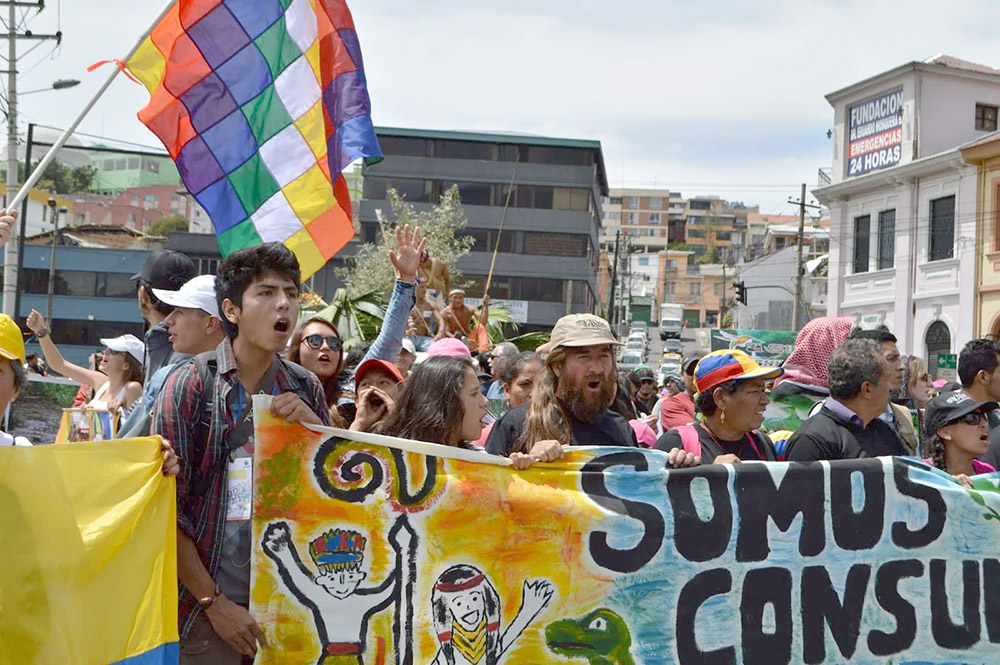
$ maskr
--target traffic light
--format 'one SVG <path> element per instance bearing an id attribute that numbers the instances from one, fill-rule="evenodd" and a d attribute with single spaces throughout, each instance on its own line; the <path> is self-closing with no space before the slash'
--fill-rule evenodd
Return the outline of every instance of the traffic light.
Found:
<path id="1" fill-rule="evenodd" d="M 733 285 L 736 289 L 736 300 L 744 305 L 748 304 L 747 303 L 747 299 L 746 288 L 743 281 L 733 282 Z"/>

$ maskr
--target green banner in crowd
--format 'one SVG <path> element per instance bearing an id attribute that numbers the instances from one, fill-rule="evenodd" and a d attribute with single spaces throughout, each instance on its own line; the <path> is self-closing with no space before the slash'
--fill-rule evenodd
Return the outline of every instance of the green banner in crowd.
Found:
<path id="1" fill-rule="evenodd" d="M 789 356 L 794 346 L 797 334 L 793 331 L 749 330 L 731 329 L 712 329 L 711 334 L 711 350 L 738 349 L 748 354 L 762 366 L 780 366 L 785 359 Z"/>

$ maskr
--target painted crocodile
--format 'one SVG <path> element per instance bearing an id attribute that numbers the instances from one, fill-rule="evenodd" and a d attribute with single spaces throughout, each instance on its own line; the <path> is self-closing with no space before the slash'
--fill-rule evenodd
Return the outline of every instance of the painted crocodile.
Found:
<path id="1" fill-rule="evenodd" d="M 564 619 L 549 624 L 545 631 L 546 643 L 549 649 L 559 655 L 575 658 L 586 658 L 590 665 L 636 665 L 630 653 L 631 641 L 630 631 L 622 618 L 614 612 L 605 608 L 600 608 L 579 619 Z"/>

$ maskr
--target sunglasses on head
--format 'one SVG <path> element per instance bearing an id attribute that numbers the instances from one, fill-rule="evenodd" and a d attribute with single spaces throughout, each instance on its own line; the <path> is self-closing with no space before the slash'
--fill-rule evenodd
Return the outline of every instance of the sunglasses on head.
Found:
<path id="1" fill-rule="evenodd" d="M 320 349 L 325 341 L 328 347 L 332 351 L 341 351 L 343 344 L 341 339 L 335 336 L 325 336 L 317 334 L 313 334 L 304 337 L 302 341 L 308 345 L 312 349 L 316 350 Z"/>
<path id="2" fill-rule="evenodd" d="M 969 413 L 951 422 L 954 423 L 964 423 L 970 425 L 978 425 L 982 420 L 986 418 L 986 414 L 978 411 Z"/>

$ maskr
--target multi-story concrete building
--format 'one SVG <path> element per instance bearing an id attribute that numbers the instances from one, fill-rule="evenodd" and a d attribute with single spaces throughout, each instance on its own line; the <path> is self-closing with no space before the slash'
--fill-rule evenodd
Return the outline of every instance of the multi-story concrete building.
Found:
<path id="1" fill-rule="evenodd" d="M 112 198 L 125 190 L 137 187 L 148 187 L 160 185 L 182 186 L 179 173 L 173 160 L 167 155 L 159 156 L 146 154 L 104 153 L 90 152 L 91 165 L 97 170 L 89 190 Z"/>
<path id="2" fill-rule="evenodd" d="M 961 147 L 997 130 L 997 115 L 1000 104 L 1000 71 L 943 55 L 920 62 L 911 62 L 833 92 L 826 97 L 834 110 L 832 183 L 813 192 L 831 210 L 828 313 L 852 316 L 858 324 L 869 328 L 884 326 L 895 334 L 903 351 L 924 356 L 934 371 L 937 354 L 953 354 L 976 333 L 977 249 L 982 237 L 977 223 L 978 171 L 964 160 Z"/>
<path id="3" fill-rule="evenodd" d="M 602 200 L 603 227 L 601 237 L 602 248 L 613 250 L 616 234 L 619 232 L 630 239 L 633 246 L 644 251 L 655 252 L 665 248 L 672 243 L 683 242 L 683 214 L 679 226 L 675 223 L 671 234 L 670 214 L 671 204 L 676 209 L 684 203 L 679 193 L 661 189 L 620 188 L 609 190 L 609 195 Z"/>
<path id="4" fill-rule="evenodd" d="M 733 204 L 714 196 L 698 196 L 687 200 L 686 205 L 685 232 L 683 242 L 696 256 L 713 255 L 721 262 L 736 263 L 746 245 L 746 236 L 748 228 L 748 214 L 758 212 L 758 207 L 748 208 L 740 204 Z"/>
<path id="5" fill-rule="evenodd" d="M 522 330 L 547 329 L 565 313 L 601 311 L 597 296 L 601 196 L 609 194 L 600 143 L 596 141 L 519 135 L 389 128 L 376 128 L 385 160 L 364 169 L 364 196 L 359 209 L 360 237 L 363 242 L 376 242 L 380 234 L 377 211 L 389 212 L 384 193 L 393 187 L 418 209 L 428 209 L 453 184 L 458 186 L 468 224 L 467 233 L 476 240 L 471 253 L 458 262 L 469 296 L 481 296 L 495 247 L 499 246 L 490 294 L 493 299 L 525 301 L 527 313 Z M 516 170 L 515 185 L 502 234 L 498 233 L 511 179 Z"/>
<path id="6" fill-rule="evenodd" d="M 722 264 L 700 264 L 696 262 L 696 255 L 693 251 L 671 250 L 658 252 L 658 260 L 660 291 L 660 302 L 681 303 L 684 307 L 684 319 L 688 327 L 718 326 L 726 303 L 733 297 L 734 291 L 731 283 L 735 276 L 735 268 Z"/>

